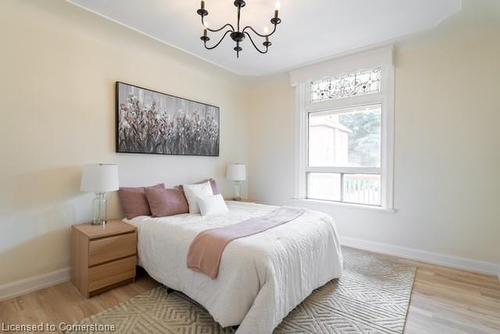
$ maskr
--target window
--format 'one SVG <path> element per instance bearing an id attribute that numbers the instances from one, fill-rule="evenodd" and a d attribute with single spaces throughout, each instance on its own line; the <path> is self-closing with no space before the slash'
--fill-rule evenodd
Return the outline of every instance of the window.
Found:
<path id="1" fill-rule="evenodd" d="M 308 124 L 309 146 L 309 167 L 367 167 L 380 168 L 381 164 L 381 104 L 357 107 L 349 109 L 332 110 L 317 112 L 310 112 Z"/>
<path id="2" fill-rule="evenodd" d="M 311 96 L 312 102 L 317 102 L 332 99 L 336 99 L 380 92 L 381 68 L 373 68 L 373 69 L 347 73 L 341 75 L 312 82 L 311 85 Z"/>
<path id="3" fill-rule="evenodd" d="M 358 205 L 392 208 L 393 104 L 393 72 L 391 51 L 389 61 L 367 67 L 360 66 L 356 70 L 334 72 L 316 79 L 297 83 L 299 121 L 297 197 L 307 199 L 346 203 Z M 314 75 L 320 73 L 317 66 L 314 70 Z M 345 62 L 353 68 L 353 61 Z"/>
<path id="4" fill-rule="evenodd" d="M 307 180 L 307 197 L 313 199 L 320 199 L 370 205 L 381 205 L 381 104 L 346 109 L 312 112 L 308 113 L 308 157 Z"/>

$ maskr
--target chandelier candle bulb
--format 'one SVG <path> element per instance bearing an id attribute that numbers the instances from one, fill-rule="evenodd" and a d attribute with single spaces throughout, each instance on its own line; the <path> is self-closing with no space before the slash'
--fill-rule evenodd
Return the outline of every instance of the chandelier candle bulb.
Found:
<path id="1" fill-rule="evenodd" d="M 205 8 L 205 1 L 201 1 L 200 6 L 201 7 L 197 10 L 197 14 L 201 16 L 203 19 L 203 17 L 208 15 L 208 11 Z"/>

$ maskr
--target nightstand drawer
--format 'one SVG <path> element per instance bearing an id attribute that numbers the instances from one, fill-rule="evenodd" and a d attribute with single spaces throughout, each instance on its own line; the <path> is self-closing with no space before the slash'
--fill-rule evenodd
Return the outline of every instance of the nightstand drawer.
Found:
<path id="1" fill-rule="evenodd" d="M 116 220 L 110 220 L 104 225 L 80 224 L 72 225 L 72 282 L 82 295 L 88 297 L 123 284 L 133 282 L 136 274 L 137 232 L 135 226 Z"/>
<path id="2" fill-rule="evenodd" d="M 90 240 L 89 245 L 89 254 L 88 265 L 91 266 L 121 258 L 136 254 L 136 241 L 137 237 L 136 232 L 94 240 Z"/>
<path id="3" fill-rule="evenodd" d="M 127 258 L 107 263 L 90 268 L 88 274 L 88 291 L 91 292 L 135 277 L 136 271 L 136 256 L 132 256 Z"/>

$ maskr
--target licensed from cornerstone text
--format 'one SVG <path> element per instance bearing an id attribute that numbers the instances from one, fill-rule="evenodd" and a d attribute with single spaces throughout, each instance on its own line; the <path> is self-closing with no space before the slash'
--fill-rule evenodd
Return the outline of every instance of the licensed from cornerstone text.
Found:
<path id="1" fill-rule="evenodd" d="M 75 324 L 70 324 L 62 322 L 56 324 L 43 322 L 37 323 L 27 323 L 19 324 L 0 322 L 0 332 L 5 333 L 39 333 L 62 332 L 97 333 L 111 333 L 116 331 L 116 326 L 113 324 L 99 324 L 95 323 Z"/>

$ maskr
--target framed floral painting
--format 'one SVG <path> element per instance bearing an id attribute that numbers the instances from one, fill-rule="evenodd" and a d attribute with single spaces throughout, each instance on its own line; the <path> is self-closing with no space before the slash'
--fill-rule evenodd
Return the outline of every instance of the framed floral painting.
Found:
<path id="1" fill-rule="evenodd" d="M 135 153 L 173 155 L 219 156 L 220 132 L 220 108 L 215 106 L 174 96 L 122 82 L 116 82 L 116 150 L 120 153 Z"/>

